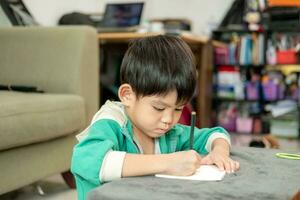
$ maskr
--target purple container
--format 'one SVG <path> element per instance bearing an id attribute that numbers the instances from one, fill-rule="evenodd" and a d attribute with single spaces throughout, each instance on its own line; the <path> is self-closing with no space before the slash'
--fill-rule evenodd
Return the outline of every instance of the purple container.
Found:
<path id="1" fill-rule="evenodd" d="M 231 117 L 233 118 L 228 118 L 224 120 L 219 121 L 219 125 L 221 126 L 225 129 L 230 132 L 235 132 L 236 130 L 236 117 Z"/>
<path id="2" fill-rule="evenodd" d="M 298 87 L 294 92 L 293 90 L 292 97 L 293 100 L 298 100 L 299 98 L 300 91 Z"/>
<path id="3" fill-rule="evenodd" d="M 263 89 L 264 99 L 268 101 L 273 101 L 278 99 L 279 97 L 279 93 L 278 95 L 279 89 L 279 88 L 277 84 L 273 83 L 273 81 L 268 81 L 267 83 L 263 83 Z"/>
<path id="4" fill-rule="evenodd" d="M 248 82 L 246 85 L 246 95 L 248 100 L 258 100 L 259 98 L 259 83 L 255 82 Z"/>

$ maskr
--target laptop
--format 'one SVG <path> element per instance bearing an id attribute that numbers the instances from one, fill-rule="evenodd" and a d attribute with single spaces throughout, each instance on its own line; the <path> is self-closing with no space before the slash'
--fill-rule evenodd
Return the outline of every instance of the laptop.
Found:
<path id="1" fill-rule="evenodd" d="M 143 2 L 139 2 L 137 3 L 119 3 L 107 4 L 105 10 L 104 15 L 102 20 L 96 27 L 99 33 L 100 32 L 132 32 L 137 31 L 139 26 L 142 13 L 144 4 Z"/>

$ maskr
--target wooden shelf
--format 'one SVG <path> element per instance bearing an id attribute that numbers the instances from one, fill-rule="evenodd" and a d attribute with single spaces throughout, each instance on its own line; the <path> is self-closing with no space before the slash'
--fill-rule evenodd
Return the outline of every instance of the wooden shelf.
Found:
<path id="1" fill-rule="evenodd" d="M 122 32 L 114 32 L 112 33 L 99 33 L 98 36 L 99 41 L 104 42 L 123 42 L 125 43 L 129 41 L 129 40 L 147 37 L 151 36 L 162 35 L 167 34 L 164 32 L 145 32 L 147 33 L 131 32 L 126 33 Z M 191 34 L 190 32 L 182 32 L 180 35 L 181 38 L 186 42 L 191 44 L 206 43 L 210 40 L 209 39 L 208 37 Z"/>

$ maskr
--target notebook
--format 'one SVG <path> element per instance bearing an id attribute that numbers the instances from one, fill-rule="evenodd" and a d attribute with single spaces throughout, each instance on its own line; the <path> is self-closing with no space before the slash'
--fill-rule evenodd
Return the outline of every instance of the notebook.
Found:
<path id="1" fill-rule="evenodd" d="M 226 172 L 221 170 L 214 165 L 202 165 L 197 169 L 196 173 L 190 176 L 177 176 L 161 174 L 157 174 L 155 175 L 156 177 L 174 179 L 193 180 L 204 181 L 221 181 L 224 177 L 226 173 Z"/>
<path id="2" fill-rule="evenodd" d="M 141 18 L 144 4 L 143 2 L 139 2 L 137 3 L 120 3 L 106 4 L 104 15 L 102 20 L 96 27 L 99 33 L 100 32 L 124 32 L 137 31 Z"/>

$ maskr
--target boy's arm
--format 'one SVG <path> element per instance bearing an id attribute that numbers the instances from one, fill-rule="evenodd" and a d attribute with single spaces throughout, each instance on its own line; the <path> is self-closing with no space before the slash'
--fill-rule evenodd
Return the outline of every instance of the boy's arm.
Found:
<path id="1" fill-rule="evenodd" d="M 191 150 L 187 151 L 176 152 L 168 154 L 135 154 L 125 153 L 121 156 L 122 153 L 118 151 L 113 151 L 109 152 L 106 156 L 105 160 L 101 169 L 100 175 L 100 179 L 105 182 L 113 180 L 117 178 L 126 177 L 138 176 L 149 175 L 160 173 L 168 174 L 173 175 L 190 175 L 194 173 L 201 163 L 201 157 L 195 150 Z"/>
<path id="2" fill-rule="evenodd" d="M 227 140 L 226 140 L 222 138 L 218 138 L 214 140 L 212 146 L 212 151 L 216 152 L 225 156 L 229 156 L 230 154 L 230 145 Z"/>
<path id="3" fill-rule="evenodd" d="M 149 175 L 159 173 L 166 171 L 168 162 L 170 155 L 164 154 L 157 154 L 159 155 L 151 154 L 132 154 L 124 152 L 118 151 L 109 151 L 106 155 L 102 164 L 99 176 L 101 181 L 106 182 L 111 181 L 123 177 Z"/>
<path id="4" fill-rule="evenodd" d="M 211 152 L 213 149 L 215 145 L 215 141 L 219 139 L 224 139 L 222 140 L 226 142 L 226 147 L 227 145 L 230 151 L 231 143 L 230 138 L 227 132 L 214 132 L 210 134 L 205 145 L 205 149 L 209 152 Z"/>
<path id="5" fill-rule="evenodd" d="M 170 161 L 170 154 L 157 154 L 159 155 L 151 154 L 126 154 L 123 165 L 122 173 L 122 177 L 138 176 L 149 175 L 158 173 L 162 173 L 166 171 L 167 171 L 168 165 Z"/>
<path id="6" fill-rule="evenodd" d="M 155 174 L 160 173 L 166 174 L 173 175 L 185 176 L 194 174 L 196 170 L 200 167 L 201 163 L 201 156 L 197 152 L 193 150 L 183 151 L 166 154 L 149 155 L 137 154 L 126 154 L 124 161 L 122 173 L 122 177 L 133 176 L 138 176 Z"/>
<path id="7" fill-rule="evenodd" d="M 117 128 L 118 128 L 117 123 L 111 120 L 99 120 L 92 125 L 89 129 L 89 132 L 86 138 L 81 141 L 74 147 L 73 152 L 71 166 L 71 170 L 74 175 L 79 178 L 87 182 L 87 184 L 98 185 L 102 182 L 99 178 L 99 171 L 101 167 L 106 154 L 113 148 L 118 149 L 118 139 L 115 133 Z"/>

